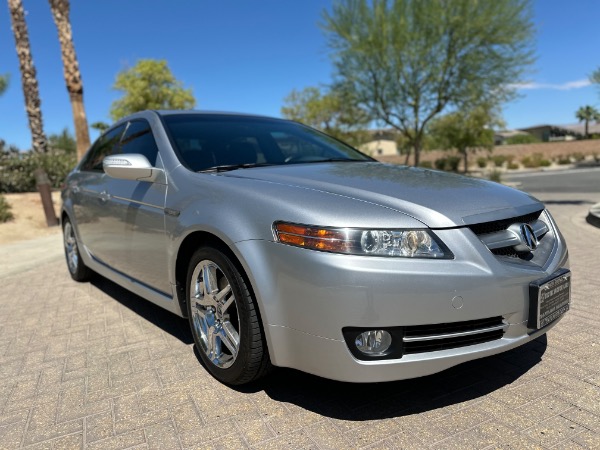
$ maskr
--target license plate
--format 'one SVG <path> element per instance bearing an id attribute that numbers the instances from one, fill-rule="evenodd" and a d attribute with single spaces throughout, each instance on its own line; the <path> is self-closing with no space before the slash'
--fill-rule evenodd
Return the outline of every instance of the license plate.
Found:
<path id="1" fill-rule="evenodd" d="M 530 283 L 529 294 L 530 292 L 530 306 L 528 328 L 539 329 L 544 327 L 556 320 L 569 310 L 570 306 L 571 290 L 571 272 L 566 269 L 562 269 L 550 277 Z"/>

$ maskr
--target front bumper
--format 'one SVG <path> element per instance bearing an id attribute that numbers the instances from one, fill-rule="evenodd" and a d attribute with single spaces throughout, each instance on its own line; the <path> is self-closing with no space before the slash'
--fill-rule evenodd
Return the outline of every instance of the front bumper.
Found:
<path id="1" fill-rule="evenodd" d="M 438 235 L 455 253 L 455 260 L 438 260 L 366 257 L 333 254 L 297 248 L 266 241 L 245 241 L 237 244 L 240 257 L 253 286 L 261 313 L 271 359 L 274 365 L 294 368 L 328 378 L 342 381 L 361 382 L 389 381 L 421 376 L 437 372 L 469 360 L 503 352 L 528 342 L 551 328 L 554 324 L 537 331 L 527 328 L 530 282 L 548 276 L 561 267 L 568 267 L 567 249 L 558 232 L 552 256 L 543 267 L 495 257 L 469 229 L 435 230 Z M 400 359 L 366 361 L 357 359 L 350 352 L 342 334 L 344 327 L 363 327 L 382 328 L 458 322 L 501 316 L 506 326 L 503 338 L 458 348 L 403 355 Z"/>

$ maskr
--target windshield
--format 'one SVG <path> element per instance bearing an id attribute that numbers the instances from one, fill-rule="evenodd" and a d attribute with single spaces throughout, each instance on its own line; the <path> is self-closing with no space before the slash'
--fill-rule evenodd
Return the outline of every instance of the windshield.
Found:
<path id="1" fill-rule="evenodd" d="M 347 145 L 313 129 L 294 122 L 266 118 L 220 115 L 179 114 L 162 116 L 177 154 L 183 164 L 195 172 L 219 168 L 229 169 L 267 165 L 278 165 L 300 163 L 312 163 L 330 161 L 372 161 L 372 159 Z"/>

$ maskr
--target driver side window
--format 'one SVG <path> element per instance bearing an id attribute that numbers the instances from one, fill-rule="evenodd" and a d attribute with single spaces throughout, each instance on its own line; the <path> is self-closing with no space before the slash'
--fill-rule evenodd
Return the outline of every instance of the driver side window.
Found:
<path id="1" fill-rule="evenodd" d="M 154 165 L 155 167 L 158 153 L 158 148 L 150 127 L 150 124 L 145 120 L 139 119 L 130 122 L 124 135 L 121 142 L 121 153 L 136 154 L 141 154 L 145 156 L 153 167 Z"/>
<path id="2" fill-rule="evenodd" d="M 92 148 L 86 156 L 85 160 L 82 162 L 80 170 L 87 171 L 103 172 L 102 162 L 105 157 L 114 154 L 118 149 L 118 144 L 122 134 L 125 129 L 125 125 L 122 125 L 109 131 L 100 137 L 94 144 Z"/>

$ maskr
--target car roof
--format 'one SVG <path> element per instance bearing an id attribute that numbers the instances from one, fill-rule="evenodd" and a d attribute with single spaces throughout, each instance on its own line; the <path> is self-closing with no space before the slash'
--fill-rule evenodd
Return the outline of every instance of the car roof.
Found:
<path id="1" fill-rule="evenodd" d="M 154 110 L 154 112 L 161 116 L 178 115 L 195 115 L 218 116 L 232 116 L 245 117 L 250 118 L 250 117 L 267 119 L 280 120 L 287 120 L 285 119 L 277 118 L 269 116 L 255 114 L 234 112 L 222 111 L 215 111 L 193 110 Z"/>

